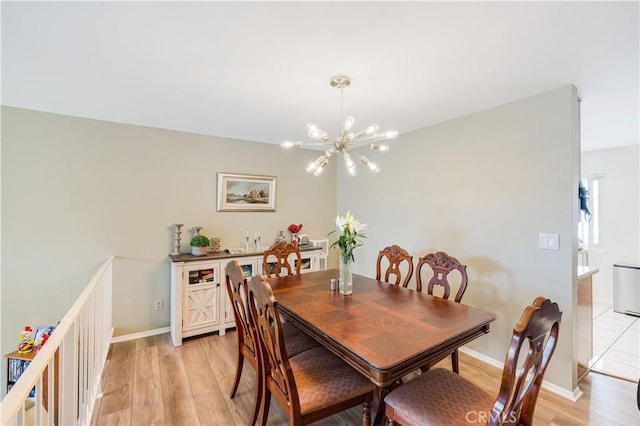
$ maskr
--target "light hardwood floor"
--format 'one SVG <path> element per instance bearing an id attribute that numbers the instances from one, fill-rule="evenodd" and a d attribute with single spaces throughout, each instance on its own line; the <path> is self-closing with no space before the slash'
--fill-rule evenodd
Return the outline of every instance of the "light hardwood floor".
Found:
<path id="1" fill-rule="evenodd" d="M 246 363 L 241 382 L 235 398 L 230 400 L 228 395 L 235 371 L 236 335 L 232 332 L 224 336 L 212 335 L 184 340 L 182 347 L 174 348 L 171 344 L 169 334 L 113 344 L 110 349 L 103 379 L 103 396 L 96 404 L 91 425 L 246 425 L 251 413 L 255 375 L 250 365 Z M 535 425 L 640 425 L 640 414 L 636 405 L 636 384 L 626 381 L 592 373 L 581 383 L 584 395 L 576 404 L 544 390 L 540 394 L 535 414 Z M 497 393 L 501 371 L 460 352 L 460 374 L 492 393 Z M 320 425 L 360 425 L 361 409 L 357 407 L 316 423 Z M 277 404 L 272 400 L 268 425 L 283 425 L 289 422 Z M 442 367 L 450 368 L 449 359 L 442 361 Z"/>

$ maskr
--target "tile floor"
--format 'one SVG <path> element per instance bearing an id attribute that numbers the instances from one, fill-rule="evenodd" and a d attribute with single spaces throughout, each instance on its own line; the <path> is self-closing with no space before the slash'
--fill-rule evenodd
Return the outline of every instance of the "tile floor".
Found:
<path id="1" fill-rule="evenodd" d="M 592 371 L 598 372 L 637 382 L 640 377 L 640 317 L 614 312 L 612 306 L 593 304 L 593 357 L 590 363 Z"/>

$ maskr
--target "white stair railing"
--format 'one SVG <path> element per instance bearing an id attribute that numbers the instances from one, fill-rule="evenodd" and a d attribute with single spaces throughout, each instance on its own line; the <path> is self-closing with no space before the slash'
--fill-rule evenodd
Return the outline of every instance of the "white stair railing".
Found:
<path id="1" fill-rule="evenodd" d="M 27 423 L 26 407 L 28 395 L 35 385 L 36 393 L 33 417 L 33 425 L 90 425 L 94 405 L 99 392 L 101 375 L 105 364 L 112 333 L 112 272 L 114 259 L 113 255 L 104 263 L 34 358 L 0 404 L 0 425 L 23 425 Z"/>

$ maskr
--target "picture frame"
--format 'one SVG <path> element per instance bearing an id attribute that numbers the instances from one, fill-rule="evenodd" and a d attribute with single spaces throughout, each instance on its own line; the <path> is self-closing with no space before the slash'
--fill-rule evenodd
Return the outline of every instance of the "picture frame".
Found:
<path id="1" fill-rule="evenodd" d="M 34 329 L 33 336 L 33 340 L 34 342 L 38 342 L 41 338 L 42 336 L 45 332 L 50 336 L 53 332 L 56 327 L 54 326 L 36 326 Z"/>
<path id="2" fill-rule="evenodd" d="M 276 177 L 272 176 L 218 172 L 217 177 L 217 211 L 231 211 L 238 212 L 242 211 L 251 212 L 256 212 L 265 211 L 274 212 L 276 199 Z"/>

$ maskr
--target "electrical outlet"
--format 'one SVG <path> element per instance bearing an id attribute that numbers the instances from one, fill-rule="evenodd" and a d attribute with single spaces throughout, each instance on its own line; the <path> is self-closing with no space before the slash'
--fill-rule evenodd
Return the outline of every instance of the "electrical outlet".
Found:
<path id="1" fill-rule="evenodd" d="M 156 311 L 163 310 L 164 308 L 164 300 L 162 299 L 157 299 L 156 301 L 155 299 L 154 306 Z"/>

